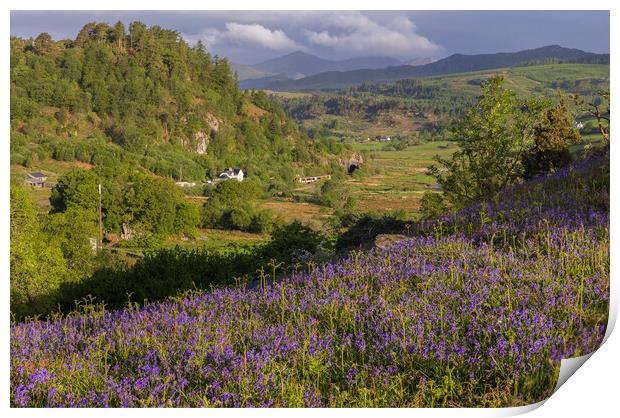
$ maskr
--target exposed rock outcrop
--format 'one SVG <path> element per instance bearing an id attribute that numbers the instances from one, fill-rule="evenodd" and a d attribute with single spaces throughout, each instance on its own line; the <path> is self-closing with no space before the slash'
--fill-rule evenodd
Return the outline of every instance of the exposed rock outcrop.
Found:
<path id="1" fill-rule="evenodd" d="M 199 131 L 194 134 L 193 142 L 195 147 L 195 152 L 199 154 L 205 154 L 207 151 L 210 140 L 210 137 L 203 131 Z"/>
<path id="2" fill-rule="evenodd" d="M 221 121 L 217 119 L 214 115 L 208 113 L 205 118 L 204 121 L 207 126 L 204 130 L 200 130 L 195 133 L 191 141 L 190 147 L 198 154 L 203 154 L 207 153 L 208 147 L 211 139 L 219 132 Z"/>
<path id="3" fill-rule="evenodd" d="M 374 245 L 381 249 L 385 249 L 401 241 L 408 239 L 408 237 L 404 235 L 398 234 L 380 234 L 375 238 Z"/>
<path id="4" fill-rule="evenodd" d="M 347 158 L 342 158 L 342 157 L 338 159 L 338 163 L 349 173 L 351 173 L 362 165 L 364 162 L 363 156 L 359 152 L 354 152 Z"/>

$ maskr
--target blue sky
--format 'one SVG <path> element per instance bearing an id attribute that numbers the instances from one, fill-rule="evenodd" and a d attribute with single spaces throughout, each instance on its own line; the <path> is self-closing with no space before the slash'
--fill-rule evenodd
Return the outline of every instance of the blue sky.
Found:
<path id="1" fill-rule="evenodd" d="M 601 53 L 610 52 L 609 11 L 11 11 L 11 36 L 33 37 L 44 31 L 50 33 L 54 39 L 74 38 L 81 27 L 89 21 L 104 21 L 112 24 L 119 20 L 127 24 L 135 20 L 176 30 L 191 43 L 201 40 L 211 52 L 241 63 L 250 64 L 300 50 L 330 59 L 377 55 L 388 56 L 403 60 L 425 57 L 439 58 L 455 53 L 471 54 L 514 51 L 554 44 Z"/>

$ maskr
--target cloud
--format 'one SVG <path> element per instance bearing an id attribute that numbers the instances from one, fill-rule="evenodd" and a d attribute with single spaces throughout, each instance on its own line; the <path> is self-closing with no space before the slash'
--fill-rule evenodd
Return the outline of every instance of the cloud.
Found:
<path id="1" fill-rule="evenodd" d="M 407 16 L 404 12 L 315 11 L 284 11 L 262 12 L 237 11 L 233 12 L 209 12 L 208 18 L 202 20 L 199 26 L 192 32 L 182 34 L 192 44 L 201 39 L 210 52 L 231 58 L 236 61 L 249 64 L 258 62 L 286 53 L 299 50 L 330 59 L 341 59 L 364 56 L 389 56 L 405 60 L 423 57 L 440 58 L 444 53 L 443 48 L 420 33 L 411 16 Z"/>
<path id="2" fill-rule="evenodd" d="M 282 51 L 300 49 L 306 49 L 301 45 L 299 45 L 293 40 L 283 31 L 279 29 L 270 29 L 260 24 L 244 24 L 233 22 L 227 22 L 224 30 L 220 30 L 213 28 L 206 28 L 201 34 L 199 38 L 208 46 L 231 44 L 242 45 L 255 45 L 273 50 Z"/>
<path id="3" fill-rule="evenodd" d="M 324 25 L 327 29 L 321 30 L 315 30 L 305 29 L 303 32 L 308 42 L 313 45 L 331 48 L 346 54 L 389 55 L 404 58 L 410 58 L 420 56 L 438 55 L 442 50 L 440 46 L 427 38 L 417 33 L 415 25 L 408 17 L 398 16 L 388 21 L 379 23 L 358 12 L 330 15 Z"/>

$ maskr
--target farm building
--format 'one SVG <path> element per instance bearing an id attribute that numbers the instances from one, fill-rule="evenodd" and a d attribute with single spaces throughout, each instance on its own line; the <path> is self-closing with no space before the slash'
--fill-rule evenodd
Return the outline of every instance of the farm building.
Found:
<path id="1" fill-rule="evenodd" d="M 28 173 L 25 179 L 25 184 L 33 187 L 50 188 L 54 187 L 51 184 L 46 182 L 48 176 L 43 173 L 39 172 L 31 172 L 33 173 Z"/>
<path id="2" fill-rule="evenodd" d="M 295 178 L 295 182 L 304 184 L 311 183 L 326 179 L 331 179 L 331 175 L 321 175 L 319 176 L 299 176 Z"/>
<path id="3" fill-rule="evenodd" d="M 196 184 L 195 182 L 177 181 L 179 182 L 175 182 L 175 185 L 182 188 L 188 188 L 196 186 Z"/>
<path id="4" fill-rule="evenodd" d="M 218 179 L 223 180 L 225 180 L 234 179 L 238 181 L 243 181 L 244 177 L 244 173 L 242 169 L 238 168 L 228 168 L 218 175 Z"/>

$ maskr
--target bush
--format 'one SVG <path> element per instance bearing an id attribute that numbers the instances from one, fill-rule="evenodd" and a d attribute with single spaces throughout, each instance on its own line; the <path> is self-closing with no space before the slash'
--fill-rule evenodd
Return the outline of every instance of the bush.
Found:
<path id="1" fill-rule="evenodd" d="M 256 233 L 268 233 L 272 231 L 274 226 L 274 221 L 273 212 L 270 210 L 262 210 L 255 214 L 250 225 L 249 230 Z"/>
<path id="2" fill-rule="evenodd" d="M 117 245 L 117 247 L 124 248 L 140 248 L 150 250 L 155 250 L 161 248 L 163 245 L 165 240 L 165 236 L 160 234 L 144 234 L 146 235 L 129 240 L 124 241 L 120 241 Z"/>
<path id="3" fill-rule="evenodd" d="M 221 219 L 225 212 L 225 208 L 214 204 L 208 204 L 208 202 L 202 207 L 201 216 L 201 222 L 203 227 L 208 228 L 218 228 L 220 224 Z"/>
<path id="4" fill-rule="evenodd" d="M 444 215 L 449 211 L 448 206 L 446 201 L 444 197 L 439 193 L 427 191 L 422 195 L 421 201 L 420 214 L 423 219 L 429 219 L 438 217 Z"/>
<path id="5" fill-rule="evenodd" d="M 342 209 L 344 208 L 353 209 L 356 203 L 349 187 L 344 183 L 338 180 L 332 179 L 324 183 L 319 190 L 317 199 L 320 204 L 336 209 Z"/>
<path id="6" fill-rule="evenodd" d="M 201 220 L 200 217 L 200 213 L 198 208 L 195 204 L 188 202 L 182 202 L 177 205 L 174 226 L 175 232 L 184 234 L 189 237 L 196 237 L 196 228 L 199 224 Z"/>
<path id="7" fill-rule="evenodd" d="M 267 246 L 263 249 L 263 259 L 274 259 L 289 264 L 302 261 L 318 254 L 332 251 L 334 247 L 334 243 L 321 233 L 307 226 L 303 225 L 297 220 L 290 224 L 276 226 L 273 231 L 271 240 Z"/>
<path id="8" fill-rule="evenodd" d="M 233 208 L 226 213 L 224 217 L 226 226 L 232 229 L 236 229 L 244 231 L 248 230 L 252 222 L 252 215 L 247 208 Z"/>

